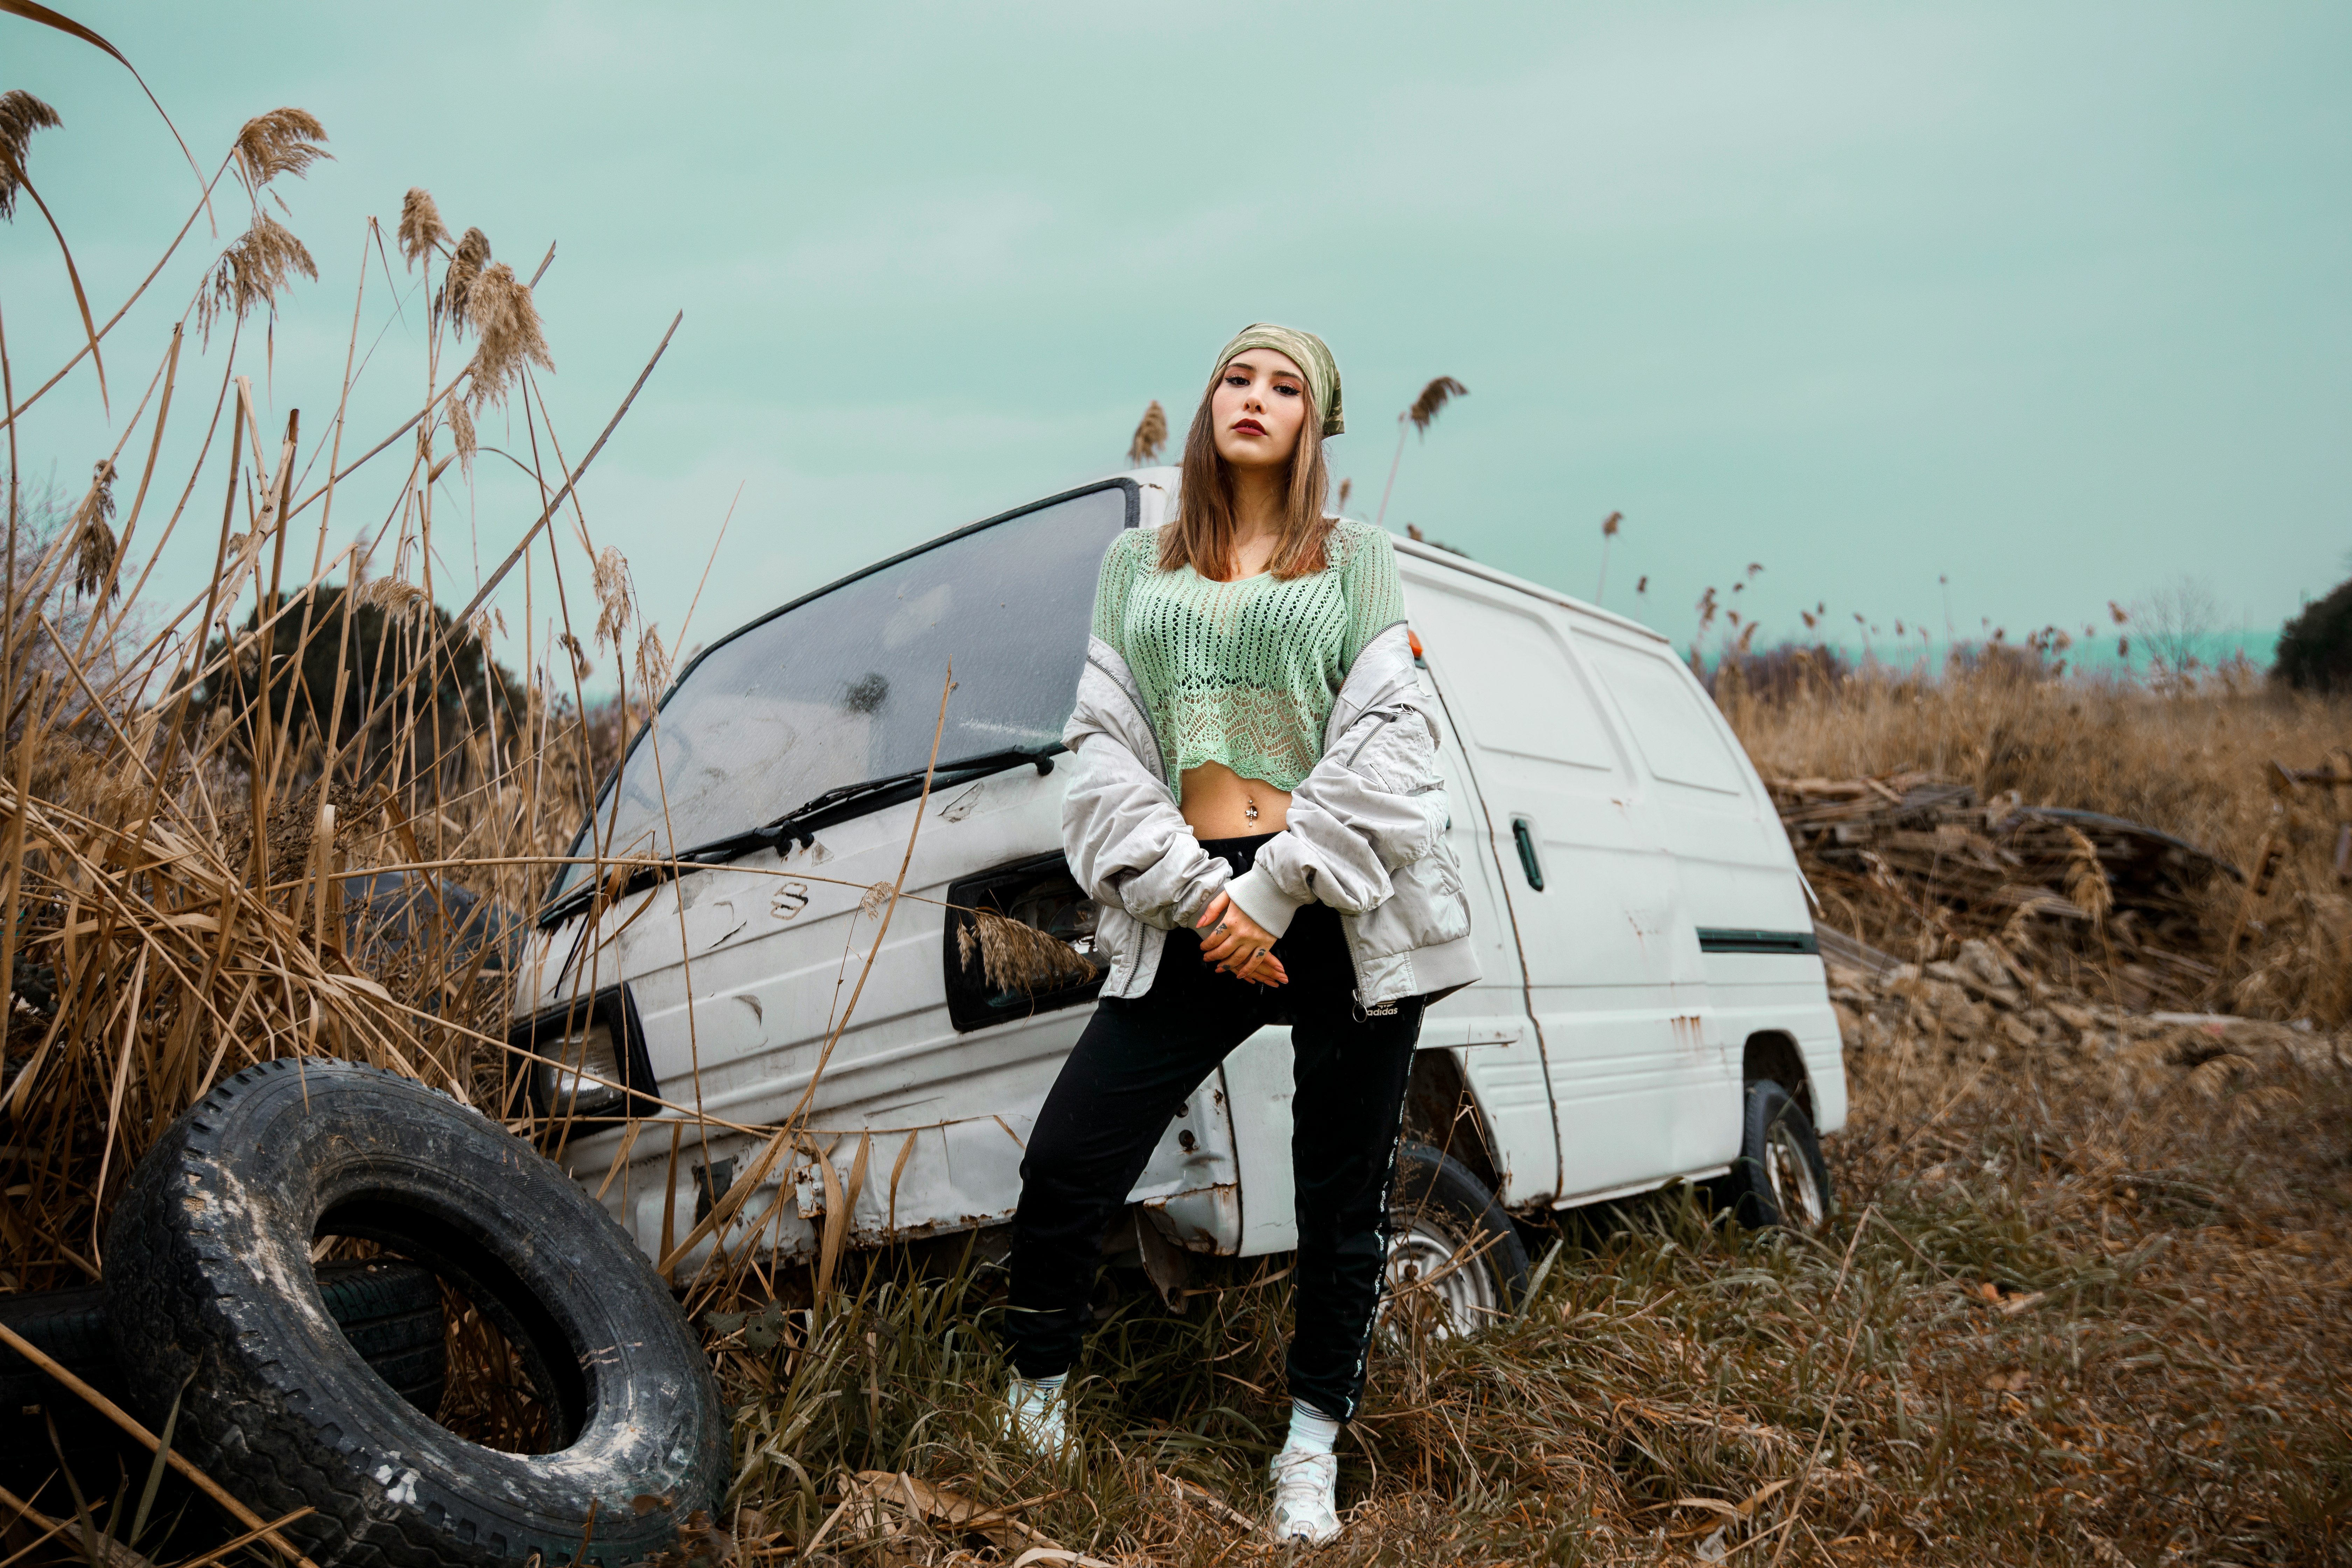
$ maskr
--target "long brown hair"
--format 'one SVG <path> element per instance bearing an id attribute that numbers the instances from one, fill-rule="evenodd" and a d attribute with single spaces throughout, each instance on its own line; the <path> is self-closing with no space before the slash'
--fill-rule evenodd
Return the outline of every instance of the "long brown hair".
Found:
<path id="1" fill-rule="evenodd" d="M 1232 565 L 1237 527 L 1229 466 L 1216 448 L 1213 399 L 1227 367 L 1221 364 L 1207 386 L 1187 436 L 1181 459 L 1178 516 L 1160 530 L 1158 567 L 1164 572 L 1190 563 L 1202 575 L 1222 580 Z M 1330 525 L 1324 511 L 1328 476 L 1320 435 L 1323 417 L 1310 386 L 1300 386 L 1303 416 L 1292 458 L 1283 521 L 1269 570 L 1283 579 L 1321 572 L 1328 564 L 1325 544 Z"/>

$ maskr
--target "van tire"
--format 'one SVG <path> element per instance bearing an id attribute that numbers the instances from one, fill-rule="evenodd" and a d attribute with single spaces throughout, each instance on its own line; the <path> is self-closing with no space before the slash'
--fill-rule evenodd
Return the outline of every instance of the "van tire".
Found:
<path id="1" fill-rule="evenodd" d="M 555 1165 L 482 1116 L 405 1078 L 351 1062 L 278 1059 L 236 1074 L 177 1120 L 139 1167 L 110 1223 L 105 1265 L 111 1332 L 125 1376 L 152 1423 L 184 1384 L 178 1439 L 187 1456 L 266 1517 L 315 1509 L 287 1530 L 320 1568 L 432 1568 L 568 1561 L 620 1565 L 673 1548 L 691 1513 L 717 1508 L 728 1478 L 728 1427 L 708 1363 L 667 1289 L 619 1226 Z M 554 1454 L 516 1455 L 466 1442 L 409 1405 L 365 1363 L 324 1311 L 306 1256 L 316 1236 L 375 1239 L 457 1287 L 518 1352 L 556 1426 Z"/>
<path id="2" fill-rule="evenodd" d="M 1729 1206 L 1739 1224 L 1751 1228 L 1780 1227 L 1810 1232 L 1822 1228 L 1835 1211 L 1832 1189 L 1815 1130 L 1802 1108 L 1779 1081 L 1767 1079 L 1751 1083 L 1747 1089 L 1740 1154 L 1729 1173 L 1716 1184 L 1718 1206 Z"/>
<path id="3" fill-rule="evenodd" d="M 1531 1263 L 1515 1226 L 1493 1192 L 1461 1163 L 1429 1144 L 1410 1141 L 1400 1146 L 1389 1203 L 1388 1304 L 1392 1308 L 1400 1292 L 1444 1270 L 1447 1262 L 1465 1245 L 1482 1248 L 1476 1256 L 1431 1287 L 1445 1315 L 1430 1322 L 1439 1334 L 1470 1332 L 1519 1309 L 1527 1289 Z"/>

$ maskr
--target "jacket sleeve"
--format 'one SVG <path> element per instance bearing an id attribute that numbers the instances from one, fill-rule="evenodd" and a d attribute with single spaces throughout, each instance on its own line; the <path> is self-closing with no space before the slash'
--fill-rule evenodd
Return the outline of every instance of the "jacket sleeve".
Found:
<path id="1" fill-rule="evenodd" d="M 1437 722 L 1418 683 L 1408 680 L 1360 711 L 1292 795 L 1286 828 L 1258 850 L 1252 870 L 1232 880 L 1226 889 L 1242 910 L 1274 935 L 1283 935 L 1298 908 L 1316 900 L 1349 914 L 1366 913 L 1388 900 L 1393 890 L 1390 873 L 1431 853 L 1444 831 L 1451 809 L 1436 771 Z"/>
<path id="2" fill-rule="evenodd" d="M 1124 665 L 1115 651 L 1097 638 L 1079 684 L 1077 705 L 1063 738 L 1074 753 L 1073 775 L 1062 808 L 1063 845 L 1074 879 L 1093 899 L 1119 905 L 1144 923 L 1164 929 L 1192 924 L 1232 875 L 1226 862 L 1204 851 L 1178 809 L 1171 793 L 1139 752 L 1152 738 L 1122 679 Z"/>

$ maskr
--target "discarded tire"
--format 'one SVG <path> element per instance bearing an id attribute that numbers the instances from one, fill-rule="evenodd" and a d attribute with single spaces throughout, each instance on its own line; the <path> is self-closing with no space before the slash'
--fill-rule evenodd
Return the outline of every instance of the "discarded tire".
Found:
<path id="1" fill-rule="evenodd" d="M 440 1289 L 429 1270 L 400 1261 L 328 1263 L 316 1270 L 321 1302 L 342 1333 L 373 1369 L 405 1402 L 429 1416 L 439 1405 L 446 1366 Z M 47 1426 L 55 1419 L 66 1464 L 86 1482 L 113 1476 L 118 1457 L 136 1474 L 146 1458 L 110 1422 L 13 1350 L 0 1345 L 0 1484 L 15 1487 L 40 1480 L 57 1466 Z M 110 1336 L 104 1289 L 95 1287 L 0 1297 L 0 1321 L 115 1403 L 129 1405 L 131 1396 Z"/>
<path id="2" fill-rule="evenodd" d="M 728 1477 L 728 1427 L 708 1365 L 680 1312 L 643 1256 L 598 1205 L 544 1158 L 487 1120 L 411 1081 L 353 1063 L 277 1060 L 236 1075 L 181 1118 L 141 1165 L 113 1219 L 105 1262 L 116 1351 L 150 1417 L 186 1382 L 178 1430 L 189 1456 L 268 1518 L 307 1506 L 318 1510 L 289 1528 L 320 1568 L 389 1568 L 572 1561 L 618 1566 L 672 1546 L 693 1511 L 716 1507 Z M 514 1455 L 465 1441 L 405 1404 L 362 1360 L 323 1310 L 305 1254 L 325 1234 L 373 1238 L 458 1286 L 517 1350 L 556 1426 L 556 1452 Z"/>
<path id="3" fill-rule="evenodd" d="M 1832 1212 L 1832 1185 L 1814 1128 L 1804 1110 L 1780 1082 L 1762 1079 L 1747 1089 L 1741 1152 L 1730 1173 L 1717 1183 L 1717 1202 L 1729 1204 L 1741 1225 L 1758 1228 L 1777 1226 L 1810 1231 L 1824 1226 Z"/>

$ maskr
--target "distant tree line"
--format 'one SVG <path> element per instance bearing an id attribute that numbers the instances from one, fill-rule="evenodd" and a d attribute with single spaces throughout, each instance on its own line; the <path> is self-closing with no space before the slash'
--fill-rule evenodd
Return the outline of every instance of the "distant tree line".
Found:
<path id="1" fill-rule="evenodd" d="M 2294 689 L 2326 692 L 2352 693 L 2352 580 L 2346 581 L 2324 597 L 2310 604 L 2286 623 L 2277 647 L 2273 669 L 2274 677 Z"/>

